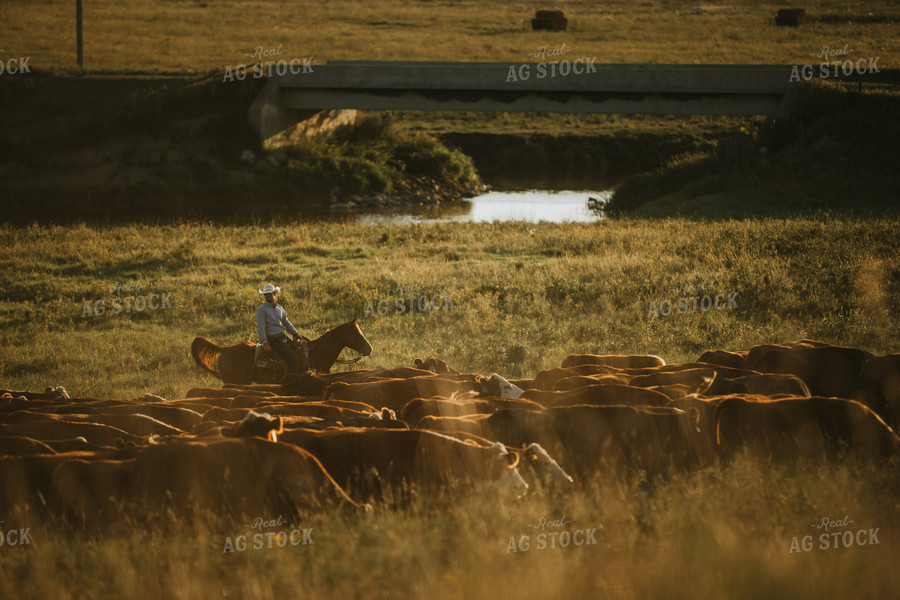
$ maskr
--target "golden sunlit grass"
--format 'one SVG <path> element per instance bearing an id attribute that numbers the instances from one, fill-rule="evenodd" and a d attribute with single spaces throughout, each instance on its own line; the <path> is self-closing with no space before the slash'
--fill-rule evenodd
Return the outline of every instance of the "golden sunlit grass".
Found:
<path id="1" fill-rule="evenodd" d="M 775 599 L 884 598 L 900 583 L 894 564 L 898 525 L 896 469 L 851 464 L 770 470 L 745 459 L 732 464 L 642 485 L 601 480 L 586 492 L 563 498 L 539 495 L 511 503 L 461 497 L 449 511 L 420 506 L 397 512 L 377 511 L 369 518 L 352 518 L 333 512 L 312 527 L 312 544 L 269 548 L 265 537 L 254 547 L 256 531 L 242 525 L 181 529 L 177 518 L 149 531 L 137 527 L 97 536 L 67 533 L 64 527 L 31 525 L 32 545 L 0 549 L 0 593 L 4 597 L 103 598 L 264 598 L 300 594 L 313 598 L 508 598 L 539 599 L 561 597 L 646 598 L 771 598 Z M 823 518 L 841 520 L 848 516 L 847 531 L 877 529 L 878 544 L 822 549 L 819 531 L 809 527 Z M 792 540 L 814 533 L 816 542 L 809 552 L 790 552 Z M 583 545 L 561 547 L 560 533 L 580 531 Z M 227 552 L 226 539 L 246 535 L 246 550 Z M 278 532 L 311 525 L 300 523 L 264 530 Z"/>
<path id="2" fill-rule="evenodd" d="M 131 398 L 150 393 L 179 398 L 191 387 L 221 384 L 192 365 L 188 346 L 195 335 L 226 344 L 255 339 L 253 316 L 263 282 L 281 285 L 284 305 L 298 330 L 311 337 L 355 315 L 376 351 L 361 367 L 411 365 L 414 357 L 435 354 L 462 370 L 527 377 L 575 352 L 657 353 L 670 362 L 691 361 L 708 349 L 745 349 L 755 344 L 808 337 L 883 353 L 900 351 L 900 228 L 894 219 L 810 218 L 704 222 L 678 219 L 555 225 L 513 223 L 370 227 L 340 223 L 262 222 L 240 227 L 195 223 L 151 225 L 0 226 L 0 387 L 34 390 L 57 384 L 80 396 Z M 605 481 L 569 498 L 530 497 L 511 504 L 468 497 L 444 512 L 423 505 L 392 513 L 377 507 L 370 519 L 328 513 L 316 527 L 313 545 L 222 553 L 225 537 L 251 533 L 243 525 L 188 528 L 177 520 L 87 536 L 60 523 L 20 523 L 0 514 L 0 531 L 31 527 L 32 545 L 0 548 L 0 598 L 535 598 L 802 598 L 890 598 L 900 586 L 896 542 L 900 527 L 898 463 L 877 467 L 853 464 L 771 469 L 740 459 L 734 464 L 651 482 Z M 314 56 L 316 65 L 335 59 L 477 61 L 527 61 L 538 46 L 566 46 L 571 57 L 591 56 L 600 62 L 805 64 L 823 46 L 852 49 L 851 58 L 879 56 L 882 69 L 898 65 L 900 14 L 894 1 L 815 0 L 804 5 L 814 22 L 798 29 L 775 28 L 770 21 L 781 4 L 751 0 L 713 4 L 691 1 L 566 3 L 571 30 L 560 34 L 531 33 L 527 21 L 543 3 L 451 1 L 321 2 L 85 0 L 85 65 L 88 72 L 199 73 L 248 62 L 253 49 L 284 47 L 286 57 Z M 585 116 L 453 115 L 397 115 L 412 129 L 552 134 L 645 131 L 712 138 L 737 120 Z M 0 57 L 29 56 L 33 70 L 75 74 L 74 3 L 68 0 L 0 2 Z M 808 535 L 811 523 L 847 515 L 856 529 L 879 529 L 879 545 L 790 553 L 792 537 Z M 597 528 L 597 545 L 509 552 L 510 537 L 520 540 L 540 518 L 570 520 L 565 529 Z M 677 301 L 685 283 L 714 293 L 736 293 L 735 309 L 651 317 L 650 302 Z M 110 314 L 116 282 L 137 287 L 133 295 L 168 294 L 171 309 Z M 447 310 L 395 314 L 397 297 L 452 293 L 454 306 Z M 373 314 L 366 309 L 380 300 L 390 300 L 388 315 Z M 108 303 L 104 315 L 85 314 L 98 300 Z M 69 117 L 42 126 L 61 132 Z M 72 105 L 92 103 L 92 90 Z M 398 295 L 397 286 L 422 290 Z M 111 92 L 108 103 L 126 103 Z"/>
<path id="3" fill-rule="evenodd" d="M 333 0 L 326 3 L 230 0 L 147 2 L 139 0 L 84 0 L 85 67 L 90 70 L 203 71 L 245 62 L 257 46 L 272 50 L 281 45 L 289 57 L 314 56 L 318 65 L 334 59 L 471 61 L 527 61 L 540 46 L 555 48 L 565 45 L 571 56 L 596 57 L 597 62 L 698 63 L 760 63 L 803 64 L 823 46 L 853 50 L 852 58 L 881 56 L 879 67 L 896 66 L 900 56 L 900 13 L 892 0 L 863 1 L 815 0 L 804 4 L 812 22 L 801 28 L 774 27 L 774 16 L 781 3 L 750 0 L 714 3 L 679 0 L 660 2 L 571 2 L 561 6 L 569 20 L 569 31 L 553 33 L 530 31 L 530 22 L 535 10 L 547 7 L 535 2 L 442 2 L 399 0 L 366 3 L 353 0 Z M 68 0 L 29 1 L 9 0 L 0 9 L 0 39 L 7 53 L 32 57 L 32 66 L 41 69 L 67 69 L 75 66 L 75 4 Z"/>
<path id="4" fill-rule="evenodd" d="M 522 377 L 555 365 L 569 352 L 656 353 L 671 362 L 692 360 L 708 349 L 746 349 L 758 343 L 810 337 L 880 352 L 897 351 L 898 324 L 884 315 L 897 313 L 900 298 L 894 282 L 900 269 L 900 232 L 894 219 L 840 220 L 825 217 L 817 219 L 704 222 L 678 220 L 584 224 L 453 224 L 374 227 L 332 222 L 235 227 L 197 224 L 98 226 L 4 226 L 0 231 L 0 264 L 4 264 L 0 302 L 0 376 L 9 387 L 33 390 L 60 384 L 81 395 L 131 397 L 151 392 L 174 398 L 194 386 L 216 382 L 193 366 L 187 350 L 194 336 L 206 336 L 223 345 L 256 339 L 252 315 L 259 301 L 257 290 L 268 280 L 281 286 L 289 316 L 300 330 L 311 337 L 356 316 L 376 350 L 361 366 L 410 366 L 414 357 L 436 354 L 460 369 Z M 736 293 L 736 308 L 653 317 L 650 303 L 677 302 L 682 284 L 704 285 L 709 294 Z M 115 282 L 137 286 L 134 296 L 167 293 L 172 308 L 112 313 Z M 419 312 L 418 296 L 452 292 L 454 306 Z M 396 299 L 407 306 L 413 296 L 415 311 L 397 314 Z M 380 299 L 389 304 L 385 315 L 372 314 Z M 105 314 L 93 314 L 97 300 L 107 303 Z M 414 293 L 397 293 L 396 286 L 418 287 Z"/>
<path id="5" fill-rule="evenodd" d="M 252 317 L 263 281 L 279 283 L 290 318 L 308 336 L 357 315 L 376 352 L 360 366 L 408 366 L 414 357 L 435 353 L 459 369 L 527 376 L 573 352 L 658 353 L 671 362 L 691 360 L 709 348 L 747 348 L 756 343 L 811 337 L 881 352 L 897 351 L 898 324 L 884 315 L 897 313 L 900 233 L 896 221 L 819 219 L 704 222 L 678 220 L 587 224 L 499 224 L 372 227 L 338 223 L 274 224 L 234 227 L 187 223 L 165 226 L 6 226 L 1 230 L 0 375 L 4 387 L 33 390 L 60 384 L 83 396 L 130 398 L 152 391 L 173 399 L 192 387 L 220 384 L 193 366 L 187 348 L 196 334 L 227 344 L 254 338 Z M 270 598 L 298 593 L 315 598 L 526 598 L 574 597 L 645 598 L 885 598 L 899 584 L 894 545 L 899 530 L 897 464 L 800 466 L 770 470 L 750 461 L 741 461 L 667 479 L 625 482 L 601 479 L 570 498 L 530 497 L 514 503 L 462 498 L 449 510 L 419 504 L 395 513 L 378 507 L 369 519 L 333 512 L 316 522 L 312 545 L 254 549 L 251 536 L 244 552 L 224 552 L 226 537 L 255 534 L 243 524 L 190 527 L 175 518 L 154 524 L 118 526 L 101 535 L 86 535 L 61 523 L 21 523 L 5 515 L 3 528 L 31 528 L 32 545 L 0 548 L 0 597 L 105 598 Z M 790 553 L 792 537 L 808 535 L 814 522 L 848 517 L 856 530 L 879 528 L 877 545 L 823 550 L 818 539 L 810 552 Z M 649 301 L 675 300 L 685 282 L 716 293 L 737 292 L 737 309 L 648 318 Z M 378 316 L 364 314 L 369 301 L 396 297 L 398 287 L 454 292 L 453 310 Z M 170 293 L 171 309 L 83 318 L 85 301 L 111 300 L 117 281 L 142 293 Z M 570 522 L 546 533 L 596 528 L 596 545 L 540 548 L 533 526 L 542 518 Z M 522 535 L 531 535 L 529 551 L 510 552 L 511 537 L 522 548 Z"/>

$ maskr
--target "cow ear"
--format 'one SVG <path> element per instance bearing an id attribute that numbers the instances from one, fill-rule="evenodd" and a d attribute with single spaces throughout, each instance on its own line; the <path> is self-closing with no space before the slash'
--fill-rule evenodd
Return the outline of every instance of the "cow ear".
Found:
<path id="1" fill-rule="evenodd" d="M 688 412 L 692 419 L 694 424 L 698 432 L 700 431 L 699 427 L 701 419 L 701 414 L 699 409 L 695 406 L 689 408 Z"/>
<path id="2" fill-rule="evenodd" d="M 519 462 L 519 453 L 513 450 L 508 450 L 507 455 L 508 465 L 506 466 L 510 469 L 515 468 Z"/>
<path id="3" fill-rule="evenodd" d="M 490 378 L 480 375 L 476 375 L 475 382 L 481 389 L 477 392 L 481 395 L 485 395 L 486 396 L 491 394 L 491 387 L 490 385 L 492 382 Z"/>
<path id="4" fill-rule="evenodd" d="M 691 391 L 695 394 L 702 394 L 706 392 L 711 387 L 715 380 L 717 375 L 717 371 L 713 371 L 712 375 L 703 377 L 701 382 Z"/>

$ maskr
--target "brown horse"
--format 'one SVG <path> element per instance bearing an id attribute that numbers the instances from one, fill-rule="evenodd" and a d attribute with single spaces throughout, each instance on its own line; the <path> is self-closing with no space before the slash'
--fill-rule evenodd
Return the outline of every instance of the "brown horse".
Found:
<path id="1" fill-rule="evenodd" d="M 197 364 L 202 368 L 218 377 L 227 383 L 279 383 L 284 372 L 283 364 L 279 373 L 257 368 L 255 364 L 255 343 L 245 342 L 230 346 L 219 346 L 206 338 L 196 337 L 191 344 L 191 354 Z M 348 347 L 366 357 L 372 353 L 373 348 L 360 329 L 355 319 L 333 328 L 316 339 L 309 341 L 309 368 L 319 373 L 328 373 L 344 347 Z"/>

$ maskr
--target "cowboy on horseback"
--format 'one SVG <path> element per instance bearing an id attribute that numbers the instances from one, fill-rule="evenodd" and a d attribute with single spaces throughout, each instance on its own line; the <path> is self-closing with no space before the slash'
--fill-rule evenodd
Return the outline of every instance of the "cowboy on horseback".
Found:
<path id="1" fill-rule="evenodd" d="M 305 370 L 308 366 L 308 339 L 300 335 L 288 318 L 283 307 L 277 304 L 277 296 L 281 289 L 270 283 L 266 283 L 263 289 L 258 291 L 263 295 L 264 301 L 258 308 L 256 314 L 257 329 L 260 343 L 265 351 L 273 351 L 285 364 L 288 373 L 300 374 L 301 366 Z M 299 345 L 305 364 L 301 365 L 300 357 L 286 335 L 286 331 L 290 332 L 293 337 L 293 345 Z"/>

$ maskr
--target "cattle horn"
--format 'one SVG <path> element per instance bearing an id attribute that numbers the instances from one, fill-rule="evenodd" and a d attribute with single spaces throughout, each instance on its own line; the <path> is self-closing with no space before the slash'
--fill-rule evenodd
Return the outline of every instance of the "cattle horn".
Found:
<path id="1" fill-rule="evenodd" d="M 509 463 L 507 466 L 509 469 L 513 469 L 517 467 L 520 458 L 518 452 L 514 451 L 508 450 L 507 455 L 507 459 Z"/>
<path id="2" fill-rule="evenodd" d="M 694 424 L 698 427 L 698 432 L 701 418 L 701 413 L 698 408 L 694 406 L 689 408 L 688 413 L 692 416 Z"/>

